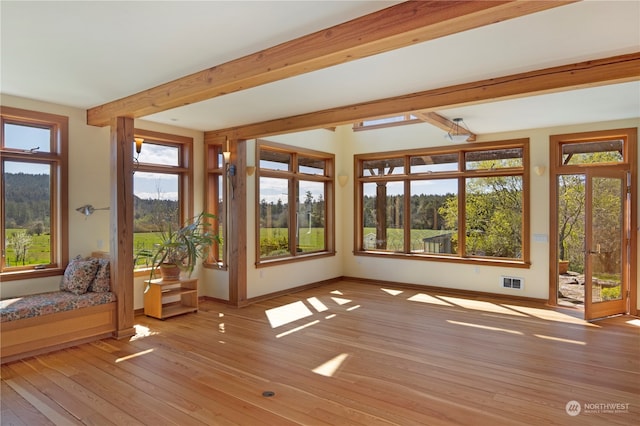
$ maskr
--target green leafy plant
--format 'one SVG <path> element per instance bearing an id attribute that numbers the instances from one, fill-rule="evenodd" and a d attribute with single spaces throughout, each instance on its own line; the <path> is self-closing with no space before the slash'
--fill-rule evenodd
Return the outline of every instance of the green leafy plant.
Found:
<path id="1" fill-rule="evenodd" d="M 215 243 L 220 243 L 220 236 L 215 232 L 212 223 L 217 217 L 212 214 L 203 212 L 186 222 L 181 228 L 175 230 L 171 229 L 161 233 L 161 242 L 155 246 L 151 263 L 150 280 L 156 276 L 157 270 L 161 265 L 175 265 L 181 270 L 187 272 L 190 276 L 193 271 L 198 259 L 206 259 L 210 248 Z"/>

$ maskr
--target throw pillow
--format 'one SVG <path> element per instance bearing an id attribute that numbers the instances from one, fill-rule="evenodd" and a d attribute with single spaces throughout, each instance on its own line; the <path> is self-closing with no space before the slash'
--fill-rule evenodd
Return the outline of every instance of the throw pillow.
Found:
<path id="1" fill-rule="evenodd" d="M 71 260 L 66 269 L 60 286 L 60 290 L 70 292 L 77 295 L 86 293 L 89 286 L 96 275 L 99 264 L 97 259 L 87 260 L 77 258 L 72 260 Z"/>
<path id="2" fill-rule="evenodd" d="M 90 284 L 88 290 L 90 292 L 106 292 L 110 291 L 110 263 L 109 259 L 99 258 L 88 258 L 97 260 L 99 265 L 94 279 Z"/>

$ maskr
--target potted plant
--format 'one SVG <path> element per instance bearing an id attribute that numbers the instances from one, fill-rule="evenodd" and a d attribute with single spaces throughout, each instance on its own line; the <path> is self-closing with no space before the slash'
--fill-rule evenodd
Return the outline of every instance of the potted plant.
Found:
<path id="1" fill-rule="evenodd" d="M 215 215 L 203 212 L 186 222 L 181 228 L 175 230 L 171 229 L 161 233 L 161 242 L 155 246 L 151 264 L 150 280 L 155 278 L 157 269 L 161 271 L 162 279 L 172 280 L 178 279 L 182 270 L 191 275 L 198 259 L 206 259 L 211 245 L 220 242 L 219 235 L 214 231 L 209 219 L 215 219 Z"/>

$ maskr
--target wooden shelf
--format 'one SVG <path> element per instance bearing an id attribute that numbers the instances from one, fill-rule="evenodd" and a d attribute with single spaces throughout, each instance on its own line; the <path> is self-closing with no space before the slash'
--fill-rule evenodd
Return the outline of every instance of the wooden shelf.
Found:
<path id="1" fill-rule="evenodd" d="M 174 316 L 192 312 L 197 312 L 198 308 L 198 283 L 196 279 L 163 280 L 157 279 L 155 280 L 146 280 L 144 285 L 149 285 L 149 289 L 144 295 L 144 311 L 145 315 L 160 319 L 165 319 Z"/>

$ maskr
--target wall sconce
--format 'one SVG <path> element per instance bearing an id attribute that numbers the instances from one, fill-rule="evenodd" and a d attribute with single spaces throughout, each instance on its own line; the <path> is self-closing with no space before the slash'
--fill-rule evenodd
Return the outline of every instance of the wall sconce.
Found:
<path id="1" fill-rule="evenodd" d="M 462 143 L 467 141 L 471 134 L 467 129 L 465 124 L 462 118 L 453 118 L 453 123 L 448 133 L 443 137 L 451 142 L 456 143 Z"/>
<path id="2" fill-rule="evenodd" d="M 102 210 L 107 210 L 111 209 L 109 207 L 99 208 L 94 208 L 91 204 L 87 204 L 75 209 L 86 217 L 87 217 L 93 214 L 95 212 L 93 211 Z"/>
<path id="3" fill-rule="evenodd" d="M 143 141 L 144 143 L 144 139 L 142 138 L 137 137 L 135 138 L 134 139 L 136 155 L 134 158 L 134 161 L 136 165 L 139 164 L 138 158 L 141 152 Z"/>
<path id="4" fill-rule="evenodd" d="M 339 174 L 338 177 L 338 182 L 341 187 L 347 186 L 346 185 L 348 181 L 348 175 L 346 174 Z"/>
<path id="5" fill-rule="evenodd" d="M 534 167 L 534 172 L 537 174 L 535 175 L 541 176 L 545 173 L 546 167 L 542 165 L 540 165 Z"/>
<path id="6" fill-rule="evenodd" d="M 222 153 L 227 175 L 228 177 L 232 177 L 236 175 L 236 166 L 230 163 L 231 159 L 231 153 L 229 149 L 229 142 L 227 137 L 226 139 L 226 150 Z M 233 179 L 229 179 L 230 184 L 231 188 L 231 199 L 235 198 L 235 190 L 234 183 Z"/>
<path id="7" fill-rule="evenodd" d="M 248 176 L 252 176 L 255 172 L 256 168 L 255 166 L 246 166 L 246 172 Z"/>
<path id="8" fill-rule="evenodd" d="M 228 177 L 229 176 L 235 176 L 236 172 L 236 166 L 230 163 L 231 156 L 231 152 L 229 151 L 224 151 L 223 153 L 223 157 Z"/>

